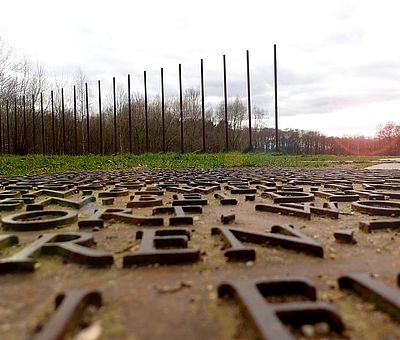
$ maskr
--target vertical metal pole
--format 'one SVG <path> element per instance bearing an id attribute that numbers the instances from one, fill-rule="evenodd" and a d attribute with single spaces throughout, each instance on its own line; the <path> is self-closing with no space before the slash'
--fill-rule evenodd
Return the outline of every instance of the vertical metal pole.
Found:
<path id="1" fill-rule="evenodd" d="M 32 94 L 32 122 L 33 140 L 33 153 L 36 154 L 36 137 L 35 120 L 35 109 L 34 94 Z"/>
<path id="2" fill-rule="evenodd" d="M 77 119 L 77 108 L 76 91 L 76 87 L 74 84 L 73 89 L 73 105 L 74 123 L 74 154 L 77 155 L 78 153 L 78 138 Z"/>
<path id="3" fill-rule="evenodd" d="M 2 131 L 2 107 L 3 101 L 1 101 L 0 106 L 0 153 L 3 153 L 3 144 L 2 140 L 3 136 Z"/>
<path id="4" fill-rule="evenodd" d="M 24 94 L 22 98 L 23 100 L 23 127 L 24 135 L 23 139 L 24 147 L 24 153 L 27 153 L 27 145 L 26 147 L 27 139 L 27 132 L 26 115 L 26 98 Z"/>
<path id="5" fill-rule="evenodd" d="M 40 99 L 41 121 L 42 139 L 42 153 L 44 154 L 46 153 L 45 148 L 45 135 L 44 118 L 43 101 L 43 95 L 41 91 L 40 95 Z"/>
<path id="6" fill-rule="evenodd" d="M 17 138 L 18 136 L 17 131 L 18 133 L 17 126 L 17 99 L 15 96 L 14 101 L 14 154 L 17 154 Z"/>
<path id="7" fill-rule="evenodd" d="M 132 121 L 131 102 L 131 89 L 130 78 L 130 74 L 128 74 L 128 115 L 129 123 L 128 121 L 129 131 L 129 152 L 131 155 L 133 151 L 132 146 Z"/>
<path id="8" fill-rule="evenodd" d="M 88 85 L 86 81 L 85 86 L 85 91 L 86 109 L 86 120 L 87 138 L 87 153 L 89 153 L 91 152 L 90 145 L 90 119 L 89 112 L 88 93 Z"/>
<path id="9" fill-rule="evenodd" d="M 228 136 L 228 108 L 227 89 L 226 70 L 226 57 L 227 56 L 223 55 L 223 63 L 224 83 L 224 103 L 225 123 L 225 147 L 227 151 L 229 147 Z"/>
<path id="10" fill-rule="evenodd" d="M 164 75 L 163 68 L 161 68 L 161 101 L 162 119 L 162 135 L 163 151 L 165 154 L 166 150 L 166 145 L 165 126 L 165 108 L 164 89 Z"/>
<path id="11" fill-rule="evenodd" d="M 99 79 L 98 82 L 98 88 L 99 106 L 99 121 L 100 139 L 100 152 L 102 156 L 104 154 L 103 147 L 103 132 L 102 119 L 102 115 L 101 96 L 101 84 Z"/>
<path id="12" fill-rule="evenodd" d="M 52 130 L 52 150 L 53 156 L 56 152 L 56 148 L 55 131 L 55 122 L 54 105 L 54 97 L 53 90 L 51 90 L 51 112 Z"/>
<path id="13" fill-rule="evenodd" d="M 147 80 L 146 71 L 144 71 L 144 82 L 145 108 L 145 126 L 146 152 L 149 152 L 149 138 L 148 121 L 148 111 L 147 92 Z"/>
<path id="14" fill-rule="evenodd" d="M 179 64 L 179 84 L 180 102 L 180 133 L 181 149 L 181 153 L 184 153 L 184 135 L 183 112 L 183 103 L 182 84 L 182 79 L 181 64 Z"/>
<path id="15" fill-rule="evenodd" d="M 249 54 L 249 50 L 246 51 L 247 67 L 247 87 L 248 103 L 249 131 L 249 146 L 251 150 L 253 148 L 252 139 L 252 134 L 251 115 L 251 98 L 250 79 L 250 67 Z"/>
<path id="16" fill-rule="evenodd" d="M 7 131 L 7 151 L 9 155 L 10 153 L 10 135 L 9 118 L 9 102 L 7 99 L 6 104 L 6 115 Z"/>
<path id="17" fill-rule="evenodd" d="M 278 97 L 277 78 L 277 61 L 276 48 L 276 44 L 274 44 L 274 80 L 275 100 L 275 143 L 276 151 L 279 151 L 279 139 L 278 120 Z"/>
<path id="18" fill-rule="evenodd" d="M 203 152 L 207 151 L 206 150 L 206 145 L 205 126 L 205 104 L 204 85 L 204 74 L 203 63 L 203 59 L 201 59 L 201 100 L 202 120 L 202 136 L 203 148 Z"/>
<path id="19" fill-rule="evenodd" d="M 61 92 L 62 110 L 62 126 L 63 142 L 63 146 L 62 151 L 63 149 L 63 154 L 65 154 L 66 148 L 66 143 L 65 126 L 65 115 L 64 98 L 64 92 L 62 87 Z"/>
<path id="20" fill-rule="evenodd" d="M 114 153 L 117 154 L 117 116 L 116 97 L 116 88 L 115 77 L 113 77 L 113 100 L 114 108 L 113 106 L 114 112 Z"/>

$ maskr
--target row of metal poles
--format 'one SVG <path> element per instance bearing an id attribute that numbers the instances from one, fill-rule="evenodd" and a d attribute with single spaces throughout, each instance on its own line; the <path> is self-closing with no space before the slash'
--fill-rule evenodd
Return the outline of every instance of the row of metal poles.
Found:
<path id="1" fill-rule="evenodd" d="M 274 91 L 275 113 L 275 145 L 277 152 L 279 149 L 278 114 L 277 60 L 276 47 L 274 44 Z M 224 99 L 225 139 L 225 148 L 229 150 L 228 127 L 228 98 L 227 87 L 226 58 L 223 54 L 223 77 Z M 205 153 L 206 150 L 205 117 L 205 95 L 203 59 L 201 59 L 200 67 L 201 85 L 202 142 L 202 148 Z M 180 140 L 181 152 L 184 153 L 184 127 L 183 104 L 182 77 L 182 71 L 181 64 L 179 64 L 179 100 L 180 122 Z M 251 104 L 250 73 L 250 69 L 249 50 L 246 51 L 247 73 L 247 92 L 249 139 L 249 148 L 252 149 Z M 3 153 L 3 142 L 2 133 L 7 133 L 7 152 L 11 153 L 10 142 L 10 104 L 8 99 L 5 103 L 6 115 L 6 131 L 2 131 L 2 122 L 1 105 L 0 108 L 0 152 Z M 162 128 L 162 139 L 163 151 L 166 152 L 165 117 L 164 76 L 163 68 L 161 68 L 161 106 Z M 127 79 L 128 116 L 129 122 L 128 128 L 129 130 L 129 151 L 131 154 L 133 150 L 132 139 L 132 115 L 131 92 L 131 81 L 129 73 Z M 113 115 L 114 153 L 118 153 L 117 116 L 116 89 L 115 76 L 113 79 Z M 145 142 L 146 144 L 145 151 L 149 152 L 148 100 L 147 93 L 147 81 L 146 70 L 144 73 Z M 100 154 L 104 155 L 101 85 L 100 79 L 98 82 L 98 99 Z M 73 90 L 74 139 L 74 153 L 78 154 L 77 98 L 76 89 L 74 85 Z M 66 154 L 66 142 L 64 90 L 62 87 L 61 92 L 61 108 L 62 152 Z M 43 99 L 43 94 L 40 92 L 40 100 L 42 153 L 45 154 L 51 150 L 46 150 Z M 56 147 L 54 103 L 54 94 L 51 90 L 51 103 L 52 153 L 56 154 Z M 85 83 L 86 134 L 87 141 L 90 141 L 90 124 L 89 115 L 88 84 Z M 35 96 L 32 95 L 31 107 L 32 119 L 33 141 L 33 152 L 37 154 L 35 118 Z M 23 127 L 23 140 L 25 147 L 27 140 L 27 117 L 26 98 L 22 95 Z M 14 98 L 14 152 L 17 148 L 17 138 L 18 134 L 17 115 L 17 98 Z M 87 152 L 91 154 L 90 143 L 87 143 Z"/>

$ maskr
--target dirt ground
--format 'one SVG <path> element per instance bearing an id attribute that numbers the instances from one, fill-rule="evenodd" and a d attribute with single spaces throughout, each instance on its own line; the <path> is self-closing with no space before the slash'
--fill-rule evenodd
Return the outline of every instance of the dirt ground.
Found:
<path id="1" fill-rule="evenodd" d="M 27 211 L 29 204 L 38 204 L 56 192 L 76 191 L 64 198 L 76 202 L 86 196 L 94 196 L 96 200 L 77 209 L 52 203 L 43 207 L 44 211 L 56 210 L 76 211 L 79 217 L 72 223 L 41 230 L 26 231 L 3 227 L 0 235 L 17 235 L 20 244 L 1 249 L 1 258 L 5 259 L 17 253 L 46 233 L 91 232 L 96 243 L 92 248 L 112 254 L 114 262 L 111 266 L 98 268 L 73 262 L 62 256 L 34 255 L 40 266 L 33 272 L 6 272 L 0 274 L 0 327 L 1 339 L 28 339 L 34 337 L 54 313 L 54 299 L 58 293 L 76 288 L 98 289 L 102 294 L 103 306 L 95 312 L 89 324 L 74 330 L 72 337 L 79 339 L 253 339 L 261 337 L 251 318 L 235 299 L 218 297 L 218 286 L 226 280 L 269 280 L 273 278 L 305 277 L 316 287 L 318 300 L 331 304 L 339 313 L 346 327 L 342 334 L 327 331 L 323 333 L 288 327 L 296 338 L 400 339 L 400 327 L 397 320 L 350 290 L 340 290 L 337 278 L 348 273 L 365 272 L 398 292 L 397 300 L 400 296 L 396 281 L 400 265 L 400 237 L 398 230 L 387 228 L 369 233 L 359 230 L 360 221 L 378 219 L 396 220 L 396 216 L 373 216 L 353 210 L 351 202 L 338 202 L 339 219 L 312 214 L 310 219 L 256 210 L 257 204 L 272 204 L 274 200 L 265 193 L 266 187 L 284 191 L 299 190 L 309 193 L 317 191 L 334 191 L 342 193 L 348 188 L 384 194 L 386 200 L 398 203 L 400 199 L 389 198 L 388 193 L 397 194 L 400 189 L 400 174 L 398 170 L 332 169 L 308 169 L 240 168 L 236 169 L 140 170 L 105 172 L 92 172 L 6 177 L 0 178 L 1 187 L 0 198 L 26 199 L 21 206 L 13 210 L 1 210 L 2 219 Z M 207 200 L 207 204 L 202 206 L 202 213 L 188 213 L 193 219 L 193 225 L 180 225 L 176 227 L 187 227 L 190 232 L 189 248 L 200 247 L 200 260 L 187 264 L 161 265 L 157 263 L 123 268 L 123 257 L 139 251 L 141 240 L 135 237 L 137 231 L 156 228 L 124 222 L 117 218 L 105 219 L 103 228 L 80 229 L 78 222 L 90 218 L 96 209 L 119 208 L 126 209 L 131 197 L 139 190 L 162 190 L 162 206 L 172 206 L 175 195 L 198 192 L 208 188 L 210 193 L 201 193 L 201 198 Z M 229 247 L 220 235 L 211 235 L 211 228 L 223 226 L 220 215 L 235 214 L 235 220 L 227 226 L 261 233 L 270 231 L 271 226 L 289 224 L 318 243 L 324 250 L 323 258 L 269 244 L 243 243 L 256 251 L 256 261 L 228 262 L 223 252 Z M 356 243 L 341 243 L 334 239 L 334 232 L 340 229 L 353 230 Z M 113 203 L 104 201 L 112 188 L 125 188 L 129 192 L 126 196 L 114 197 Z M 231 194 L 235 188 L 256 189 L 254 200 L 246 200 L 246 194 Z M 218 192 L 237 200 L 237 205 L 221 205 L 220 200 L 213 196 Z M 132 215 L 152 216 L 153 207 L 132 207 Z M 164 229 L 176 228 L 168 223 L 171 215 L 156 215 L 163 218 Z M 314 206 L 321 207 L 329 200 L 315 195 Z M 49 217 L 23 217 L 18 221 L 40 221 Z M 0 201 L 0 209 L 6 209 L 5 203 Z"/>

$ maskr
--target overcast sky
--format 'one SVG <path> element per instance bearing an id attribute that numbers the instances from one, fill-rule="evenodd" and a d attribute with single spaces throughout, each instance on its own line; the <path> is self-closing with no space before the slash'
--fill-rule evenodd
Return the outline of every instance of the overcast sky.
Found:
<path id="1" fill-rule="evenodd" d="M 312 0 L 246 1 L 232 0 L 170 0 L 166 1 L 80 0 L 59 1 L 51 0 L 1 0 L 0 35 L 16 50 L 30 59 L 44 64 L 50 76 L 73 75 L 79 67 L 93 85 L 99 79 L 106 82 L 114 75 L 122 83 L 129 72 L 133 78 L 133 91 L 143 92 L 143 71 L 147 69 L 150 95 L 159 94 L 160 68 L 164 67 L 167 96 L 175 96 L 178 92 L 178 64 L 182 63 L 183 87 L 200 87 L 200 58 L 204 59 L 207 102 L 215 103 L 223 98 L 222 54 L 227 54 L 228 92 L 229 97 L 246 97 L 246 49 L 250 50 L 253 104 L 267 110 L 269 126 L 273 127 L 273 44 L 277 43 L 278 51 L 280 127 L 318 130 L 328 135 L 361 134 L 374 135 L 378 124 L 393 121 L 399 123 L 400 103 L 400 46 L 398 42 L 400 3 L 396 1 Z"/>

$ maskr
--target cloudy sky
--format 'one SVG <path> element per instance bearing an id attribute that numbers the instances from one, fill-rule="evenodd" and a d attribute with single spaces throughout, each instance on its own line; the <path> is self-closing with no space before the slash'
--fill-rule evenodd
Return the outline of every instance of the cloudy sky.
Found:
<path id="1" fill-rule="evenodd" d="M 106 83 L 114 76 L 122 83 L 129 72 L 133 78 L 134 92 L 143 92 L 143 71 L 147 69 L 150 95 L 158 95 L 160 86 L 160 68 L 164 67 L 167 96 L 175 96 L 178 92 L 178 64 L 182 63 L 183 87 L 199 87 L 200 59 L 204 58 L 207 102 L 215 103 L 223 98 L 222 54 L 227 54 L 228 96 L 246 97 L 246 50 L 250 50 L 253 103 L 267 111 L 269 126 L 273 126 L 273 43 L 278 45 L 280 127 L 318 130 L 328 135 L 363 134 L 373 136 L 377 126 L 388 121 L 400 122 L 400 47 L 398 43 L 400 3 L 396 1 L 342 0 L 282 0 L 278 1 L 258 0 L 171 0 L 167 1 L 81 0 L 58 1 L 52 0 L 1 0 L 0 35 L 19 53 L 44 64 L 50 76 L 72 76 L 80 69 L 86 74 L 90 83 L 94 85 L 99 78 Z"/>

